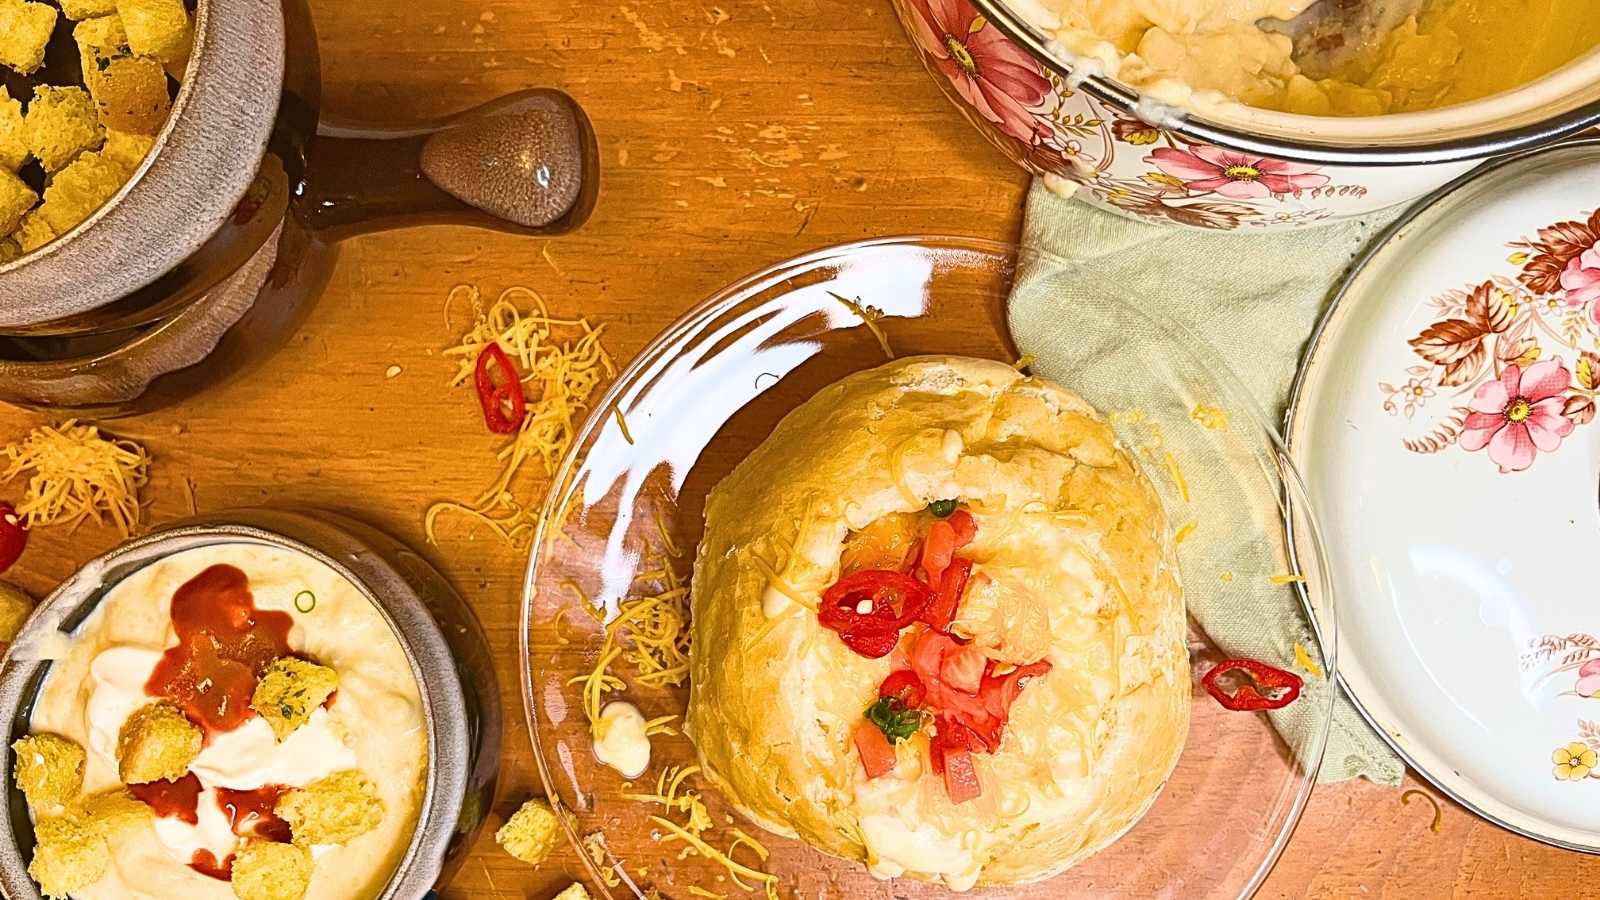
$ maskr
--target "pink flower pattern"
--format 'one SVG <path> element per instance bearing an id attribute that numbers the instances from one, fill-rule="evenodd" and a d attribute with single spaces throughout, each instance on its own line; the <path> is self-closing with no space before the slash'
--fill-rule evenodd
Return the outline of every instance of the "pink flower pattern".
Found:
<path id="1" fill-rule="evenodd" d="M 1009 135 L 1030 144 L 1048 134 L 1049 128 L 1031 111 L 1044 103 L 1052 88 L 1039 63 L 990 25 L 968 0 L 914 0 L 913 27 L 917 40 L 960 95 L 977 113 Z"/>
<path id="2" fill-rule="evenodd" d="M 1189 191 L 1215 194 L 1232 199 L 1258 199 L 1322 187 L 1330 182 L 1329 176 L 1318 174 L 1318 166 L 1259 157 L 1214 146 L 1197 145 L 1188 151 L 1160 147 L 1144 159 L 1167 174 L 1182 179 Z"/>
<path id="3" fill-rule="evenodd" d="M 1534 461 L 1538 452 L 1553 452 L 1574 429 L 1574 423 L 1563 415 L 1564 395 L 1571 383 L 1571 374 L 1559 360 L 1552 359 L 1533 364 L 1524 373 L 1517 364 L 1507 365 L 1500 379 L 1486 382 L 1475 391 L 1459 442 L 1462 449 L 1474 452 L 1488 447 L 1490 459 L 1498 465 L 1502 473 L 1526 470 Z"/>
<path id="4" fill-rule="evenodd" d="M 1560 285 L 1566 292 L 1566 301 L 1573 306 L 1588 304 L 1588 314 L 1591 322 L 1600 327 L 1600 241 L 1586 251 L 1572 259 L 1560 275 Z"/>
<path id="5" fill-rule="evenodd" d="M 1600 693 L 1600 659 L 1591 659 L 1583 664 L 1578 671 L 1578 679 L 1574 688 L 1575 692 L 1584 698 L 1592 698 Z"/>

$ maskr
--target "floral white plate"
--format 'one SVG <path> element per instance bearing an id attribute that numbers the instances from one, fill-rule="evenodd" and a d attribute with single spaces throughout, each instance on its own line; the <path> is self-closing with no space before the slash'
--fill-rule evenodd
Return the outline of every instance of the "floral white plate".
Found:
<path id="1" fill-rule="evenodd" d="M 1501 162 L 1455 184 L 1412 213 L 1356 268 L 1308 351 L 1289 416 L 1289 452 L 1307 480 L 1327 536 L 1341 642 L 1340 675 L 1368 719 L 1417 770 L 1464 805 L 1507 828 L 1560 846 L 1600 853 L 1600 615 L 1591 567 L 1600 561 L 1600 516 L 1597 512 L 1600 426 L 1593 424 L 1600 377 L 1600 140 L 1594 139 Z"/>

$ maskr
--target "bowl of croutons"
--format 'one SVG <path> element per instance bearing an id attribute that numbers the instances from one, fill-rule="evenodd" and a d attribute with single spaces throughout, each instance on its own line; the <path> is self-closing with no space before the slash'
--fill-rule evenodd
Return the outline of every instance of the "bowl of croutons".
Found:
<path id="1" fill-rule="evenodd" d="M 171 900 L 235 896 L 244 900 L 416 900 L 446 881 L 491 804 L 497 772 L 501 729 L 497 686 L 480 625 L 460 596 L 422 558 L 372 529 L 336 515 L 250 509 L 182 524 L 139 538 L 87 564 L 40 605 L 0 662 L 0 707 L 11 727 L 0 761 L 10 779 L 0 794 L 0 889 L 7 898 L 159 896 Z"/>
<path id="2" fill-rule="evenodd" d="M 42 407 L 87 409 L 101 415 L 164 404 L 247 368 L 281 343 L 325 280 L 337 241 L 372 230 L 437 222 L 469 224 L 532 235 L 561 235 L 586 221 L 598 193 L 598 155 L 593 130 L 579 105 L 558 90 L 526 90 L 441 121 L 319 130 L 320 60 L 306 0 L 0 0 L 0 400 Z"/>

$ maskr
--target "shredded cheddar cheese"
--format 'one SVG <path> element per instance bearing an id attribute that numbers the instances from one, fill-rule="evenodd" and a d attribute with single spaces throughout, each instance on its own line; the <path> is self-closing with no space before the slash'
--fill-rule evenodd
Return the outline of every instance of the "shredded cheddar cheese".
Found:
<path id="1" fill-rule="evenodd" d="M 1174 454 L 1168 450 L 1164 457 L 1164 463 L 1167 471 L 1178 491 L 1183 502 L 1188 504 L 1191 499 L 1187 481 Z"/>
<path id="2" fill-rule="evenodd" d="M 1279 586 L 1285 586 L 1291 584 L 1301 584 L 1306 582 L 1305 576 L 1297 574 L 1286 573 L 1273 575 L 1269 577 L 1269 581 L 1274 585 Z"/>
<path id="3" fill-rule="evenodd" d="M 1319 679 L 1324 678 L 1324 672 L 1311 656 L 1308 650 L 1303 644 L 1296 642 L 1293 647 L 1295 664 L 1306 672 Z"/>
<path id="4" fill-rule="evenodd" d="M 621 435 L 630 446 L 635 443 L 627 424 L 626 419 L 620 407 L 613 408 L 613 414 L 619 428 Z"/>
<path id="5" fill-rule="evenodd" d="M 892 361 L 896 358 L 886 334 L 878 322 L 884 315 L 882 311 L 874 306 L 863 304 L 859 299 L 852 300 L 830 291 L 831 296 L 859 318 L 876 339 L 887 359 Z"/>
<path id="6" fill-rule="evenodd" d="M 1429 828 L 1434 833 L 1440 833 L 1443 815 L 1441 806 L 1432 795 L 1419 789 L 1412 788 L 1403 792 L 1400 799 L 1402 806 L 1408 805 L 1412 796 L 1420 796 L 1432 806 L 1433 815 Z"/>
<path id="7" fill-rule="evenodd" d="M 671 821 L 653 814 L 648 820 L 669 832 L 660 839 L 664 843 L 675 839 L 682 841 L 705 859 L 716 863 L 728 870 L 730 876 L 739 886 L 747 891 L 754 889 L 746 883 L 740 878 L 763 884 L 768 897 L 777 900 L 777 876 L 768 874 L 739 863 L 710 845 L 700 837 Z"/>
<path id="8" fill-rule="evenodd" d="M 1190 417 L 1196 423 L 1209 430 L 1224 432 L 1228 430 L 1229 421 L 1226 412 L 1221 408 L 1204 404 L 1198 404 L 1191 410 Z"/>
<path id="9" fill-rule="evenodd" d="M 537 519 L 536 503 L 518 501 L 515 490 L 525 463 L 537 460 L 546 478 L 551 477 L 570 446 L 596 387 L 616 374 L 615 364 L 601 342 L 602 326 L 594 326 L 585 318 L 553 319 L 542 297 L 526 287 L 510 287 L 485 311 L 478 288 L 459 284 L 446 299 L 445 316 L 448 327 L 450 307 L 460 299 L 469 300 L 476 314 L 473 325 L 444 355 L 457 361 L 459 369 L 449 383 L 452 388 L 472 382 L 479 357 L 487 347 L 498 342 L 522 373 L 522 384 L 532 386 L 526 414 L 516 435 L 496 454 L 502 468 L 493 482 L 473 501 L 438 501 L 427 510 L 425 521 L 426 538 L 435 545 L 437 517 L 450 511 L 477 521 L 514 547 L 530 536 Z M 518 301 L 528 304 L 527 313 L 518 308 Z"/>
<path id="10" fill-rule="evenodd" d="M 1036 357 L 1032 354 L 1024 354 L 1013 363 L 1013 367 L 1020 372 L 1032 366 L 1036 362 Z"/>
<path id="11" fill-rule="evenodd" d="M 1181 545 L 1187 538 L 1191 536 L 1197 526 L 1197 522 L 1193 521 L 1189 521 L 1179 528 L 1174 535 L 1174 543 Z"/>
<path id="12" fill-rule="evenodd" d="M 28 528 L 62 522 L 76 526 L 87 518 L 99 523 L 110 521 L 124 537 L 130 536 L 141 522 L 140 490 L 147 485 L 150 455 L 134 441 L 104 437 L 96 426 L 69 420 L 58 426 L 44 425 L 34 429 L 25 438 L 4 448 L 3 453 L 10 463 L 0 480 L 9 481 L 29 471 L 25 496 L 15 509 Z"/>

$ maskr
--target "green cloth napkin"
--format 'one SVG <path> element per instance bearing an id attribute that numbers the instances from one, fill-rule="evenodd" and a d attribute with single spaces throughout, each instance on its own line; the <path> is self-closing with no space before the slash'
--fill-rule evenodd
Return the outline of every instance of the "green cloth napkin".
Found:
<path id="1" fill-rule="evenodd" d="M 1146 455 L 1154 463 L 1169 451 L 1192 464 L 1178 470 L 1201 512 L 1191 533 L 1179 546 L 1190 613 L 1225 654 L 1289 666 L 1295 642 L 1314 649 L 1303 611 L 1290 590 L 1260 574 L 1285 571 L 1279 541 L 1265 538 L 1276 500 L 1259 492 L 1267 480 L 1254 477 L 1255 497 L 1236 500 L 1227 496 L 1245 481 L 1220 460 L 1219 436 L 1186 421 L 1198 399 L 1183 392 L 1181 370 L 1153 374 L 1148 368 L 1172 338 L 1119 323 L 1086 327 L 1084 317 L 1130 301 L 1174 322 L 1210 346 L 1198 355 L 1224 361 L 1274 424 L 1281 422 L 1300 355 L 1342 275 L 1372 238 L 1399 215 L 1401 208 L 1320 228 L 1279 233 L 1201 231 L 1151 225 L 1118 216 L 1055 194 L 1037 180 L 1028 196 L 1023 248 L 1047 251 L 1069 262 L 1069 270 L 1029 263 L 1026 251 L 1008 307 L 1010 331 L 1036 373 L 1071 386 L 1113 417 L 1126 441 L 1137 447 L 1144 410 L 1161 423 L 1161 450 Z M 1324 783 L 1364 777 L 1378 784 L 1399 784 L 1404 764 L 1343 696 L 1339 696 L 1319 778 Z M 1320 709 L 1333 685 L 1302 673 L 1309 704 L 1296 704 L 1272 714 L 1273 725 L 1289 745 L 1302 749 L 1314 740 Z M 1177 479 L 1151 474 L 1166 495 L 1175 527 L 1185 519 L 1172 496 Z M 1128 353 L 1129 342 L 1140 342 L 1152 352 Z M 1146 371 L 1128 373 L 1130 355 Z M 1235 450 L 1248 438 L 1233 436 Z"/>

